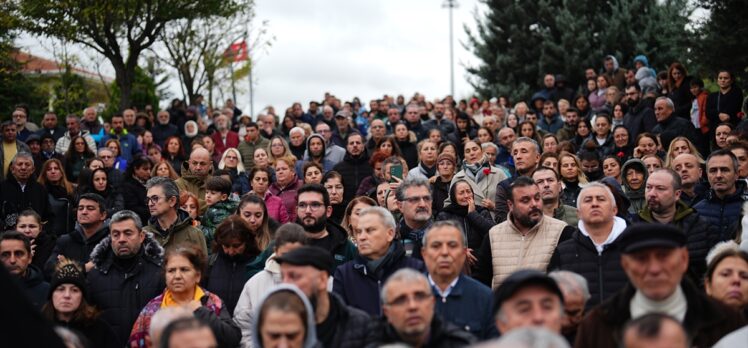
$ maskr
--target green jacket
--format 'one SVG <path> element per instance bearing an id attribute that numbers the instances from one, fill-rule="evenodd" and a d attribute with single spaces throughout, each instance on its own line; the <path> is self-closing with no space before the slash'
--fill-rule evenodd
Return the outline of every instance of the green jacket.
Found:
<path id="1" fill-rule="evenodd" d="M 148 225 L 143 228 L 144 231 L 152 233 L 157 242 L 165 249 L 174 247 L 185 242 L 192 243 L 201 248 L 207 257 L 207 245 L 203 233 L 197 228 L 193 226 L 193 220 L 186 211 L 179 209 L 177 212 L 177 221 L 165 231 L 161 229 L 156 217 L 153 217 L 149 220 Z"/>
<path id="2" fill-rule="evenodd" d="M 217 203 L 212 206 L 208 207 L 201 220 L 202 231 L 205 237 L 206 243 L 210 248 L 214 239 L 215 231 L 216 227 L 224 220 L 235 213 L 239 202 L 229 199 Z"/>
<path id="3" fill-rule="evenodd" d="M 554 218 L 565 222 L 572 227 L 577 228 L 579 219 L 577 213 L 577 209 L 571 206 L 567 205 L 561 204 L 558 208 L 554 209 Z"/>
<path id="4" fill-rule="evenodd" d="M 247 172 L 254 168 L 254 163 L 253 159 L 254 151 L 258 148 L 262 148 L 267 149 L 270 144 L 269 140 L 259 135 L 259 139 L 254 142 L 243 141 L 238 145 L 237 149 L 241 155 L 243 164 Z"/>
<path id="5" fill-rule="evenodd" d="M 181 177 L 174 181 L 180 192 L 185 192 L 185 191 L 193 193 L 198 199 L 200 210 L 202 212 L 206 211 L 207 207 L 205 200 L 206 187 L 205 187 L 207 179 L 212 175 L 212 167 L 207 177 L 203 177 L 193 174 L 190 170 L 188 161 L 183 161 L 181 172 Z"/>

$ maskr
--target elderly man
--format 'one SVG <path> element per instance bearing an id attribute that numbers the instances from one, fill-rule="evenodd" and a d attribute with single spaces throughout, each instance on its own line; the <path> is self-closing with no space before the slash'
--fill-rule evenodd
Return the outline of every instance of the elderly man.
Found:
<path id="1" fill-rule="evenodd" d="M 254 168 L 254 149 L 261 148 L 267 149 L 270 144 L 269 140 L 260 136 L 258 123 L 251 122 L 245 126 L 246 134 L 244 140 L 238 145 L 237 150 L 240 152 L 245 170 L 249 171 Z"/>
<path id="2" fill-rule="evenodd" d="M 652 129 L 652 133 L 659 136 L 663 148 L 669 148 L 671 140 L 679 136 L 684 136 L 690 139 L 699 149 L 701 142 L 692 123 L 686 118 L 676 117 L 673 115 L 675 107 L 672 100 L 666 97 L 660 97 L 655 100 L 654 112 L 658 124 Z"/>
<path id="3" fill-rule="evenodd" d="M 44 186 L 37 182 L 34 176 L 35 169 L 33 156 L 28 152 L 20 152 L 15 155 L 10 164 L 9 172 L 5 180 L 0 185 L 0 191 L 2 194 L 0 197 L 0 210 L 2 219 L 0 225 L 6 229 L 14 228 L 19 214 L 23 211 L 30 208 L 37 212 L 46 221 L 50 219 L 51 211 L 47 195 L 47 191 Z M 63 233 L 67 231 L 59 231 L 59 233 Z"/>
<path id="4" fill-rule="evenodd" d="M 495 320 L 495 324 L 499 331 L 503 335 L 516 329 L 528 327 L 543 327 L 555 333 L 560 333 L 562 328 L 562 322 L 564 315 L 564 309 L 563 294 L 556 282 L 543 272 L 535 270 L 526 269 L 513 272 L 495 291 L 493 309 Z"/>
<path id="5" fill-rule="evenodd" d="M 42 128 L 36 133 L 41 137 L 46 134 L 51 135 L 55 142 L 65 133 L 65 128 L 58 125 L 58 118 L 56 113 L 49 111 L 44 114 L 42 121 Z"/>
<path id="6" fill-rule="evenodd" d="M 512 148 L 512 156 L 516 175 L 504 180 L 498 184 L 496 189 L 495 206 L 496 211 L 495 216 L 497 222 L 502 222 L 506 220 L 509 209 L 507 204 L 508 192 L 514 180 L 521 176 L 525 176 L 530 177 L 537 167 L 539 163 L 541 153 L 539 144 L 534 140 L 526 137 L 522 137 L 513 142 Z"/>
<path id="7" fill-rule="evenodd" d="M 580 220 L 578 227 L 569 240 L 559 243 L 551 259 L 550 270 L 566 270 L 582 275 L 590 285 L 590 299 L 587 303 L 587 309 L 596 306 L 614 294 L 626 283 L 626 276 L 620 265 L 620 250 L 617 240 L 626 227 L 626 221 L 616 216 L 617 212 L 616 202 L 612 193 L 608 187 L 600 183 L 592 183 L 581 189 L 577 203 Z"/>
<path id="8" fill-rule="evenodd" d="M 527 268 L 546 271 L 554 250 L 559 243 L 569 238 L 574 229 L 564 222 L 543 214 L 540 191 L 537 185 L 531 178 L 523 176 L 518 178 L 512 183 L 507 192 L 507 204 L 509 208 L 508 218 L 503 222 L 491 228 L 484 239 L 478 254 L 478 269 L 475 278 L 495 289 L 512 273 L 517 270 Z"/>
<path id="9" fill-rule="evenodd" d="M 328 291 L 330 272 L 335 263 L 330 253 L 318 247 L 302 246 L 275 258 L 280 265 L 280 270 L 283 282 L 296 285 L 308 298 L 314 308 L 314 317 L 316 325 L 317 340 L 325 347 L 359 347 L 364 344 L 368 332 L 366 328 L 370 318 L 366 313 L 358 309 L 347 306 L 339 296 Z"/>
<path id="10" fill-rule="evenodd" d="M 364 144 L 365 139 L 360 133 L 355 131 L 348 133 L 346 140 L 346 154 L 342 162 L 337 163 L 333 169 L 343 176 L 344 192 L 344 202 L 348 202 L 354 198 L 356 190 L 361 184 L 364 178 L 373 175 L 373 169 L 369 163 L 369 156 L 366 152 Z"/>
<path id="11" fill-rule="evenodd" d="M 236 148 L 240 142 L 238 134 L 231 130 L 231 123 L 230 118 L 225 115 L 219 115 L 214 120 L 214 124 L 216 131 L 211 136 L 215 144 L 215 153 L 216 157 L 220 157 L 227 148 Z"/>
<path id="12" fill-rule="evenodd" d="M 428 280 L 432 287 L 433 294 L 439 298 L 436 302 L 436 312 L 445 320 L 481 339 L 496 337 L 498 333 L 494 324 L 491 310 L 492 296 L 490 288 L 468 276 L 462 274 L 467 255 L 467 242 L 461 226 L 453 220 L 437 221 L 425 232 L 422 253 L 428 272 Z"/>
<path id="13" fill-rule="evenodd" d="M 0 235 L 0 260 L 8 272 L 18 280 L 31 303 L 40 311 L 43 305 L 48 301 L 49 285 L 44 279 L 42 272 L 39 268 L 32 264 L 32 253 L 31 242 L 24 234 L 14 231 L 8 231 Z"/>
<path id="14" fill-rule="evenodd" d="M 679 321 L 692 336 L 692 345 L 699 347 L 710 347 L 726 334 L 744 325 L 745 321 L 741 314 L 714 299 L 708 297 L 689 281 L 682 279 L 689 265 L 688 251 L 686 247 L 687 236 L 679 229 L 671 225 L 649 224 L 637 224 L 630 227 L 618 238 L 621 252 L 621 264 L 628 277 L 630 282 L 608 301 L 592 310 L 585 318 L 579 327 L 575 347 L 613 347 L 622 341 L 623 327 L 628 320 L 635 319 L 652 312 L 659 312 L 667 314 Z"/>
<path id="15" fill-rule="evenodd" d="M 579 220 L 576 208 L 563 204 L 559 199 L 562 186 L 560 175 L 554 169 L 546 167 L 538 167 L 532 175 L 533 179 L 540 189 L 543 206 L 543 212 L 546 216 L 550 216 L 565 222 L 570 226 L 576 226 Z"/>
<path id="16" fill-rule="evenodd" d="M 125 125 L 123 115 L 119 114 L 114 114 L 111 119 L 111 131 L 102 138 L 100 145 L 103 147 L 109 139 L 116 139 L 120 144 L 120 156 L 125 160 L 129 162 L 136 155 L 142 152 L 135 136 L 131 134 L 125 129 Z"/>
<path id="17" fill-rule="evenodd" d="M 319 123 L 315 126 L 315 133 L 322 135 L 325 142 L 324 145 L 324 157 L 330 160 L 333 164 L 341 162 L 344 158 L 346 154 L 346 150 L 342 147 L 335 144 L 331 141 L 332 133 L 331 128 L 329 124 L 323 122 Z M 308 149 L 309 144 L 307 144 Z"/>
<path id="18" fill-rule="evenodd" d="M 660 313 L 650 313 L 631 321 L 626 324 L 623 334 L 623 348 L 646 348 L 659 347 L 686 348 L 690 346 L 688 335 L 680 322 L 671 316 Z"/>
<path id="19" fill-rule="evenodd" d="M 205 237 L 201 231 L 192 225 L 192 219 L 186 211 L 179 209 L 179 189 L 175 182 L 165 177 L 153 177 L 146 182 L 147 196 L 145 202 L 150 212 L 151 218 L 144 230 L 146 232 L 152 233 L 158 243 L 165 248 L 171 248 L 183 243 L 191 243 L 202 250 L 207 256 L 207 249 Z"/>
<path id="20" fill-rule="evenodd" d="M 200 207 L 200 211 L 204 211 L 207 207 L 205 200 L 205 184 L 209 176 L 211 176 L 213 171 L 213 163 L 209 152 L 204 148 L 196 148 L 190 155 L 189 160 L 184 162 L 181 171 L 181 177 L 175 181 L 180 191 L 185 191 L 193 193 L 198 199 Z"/>
<path id="21" fill-rule="evenodd" d="M 381 284 L 385 282 L 390 275 L 402 268 L 412 268 L 421 272 L 425 272 L 425 267 L 421 261 L 406 256 L 402 244 L 395 241 L 396 223 L 390 212 L 382 207 L 372 207 L 362 210 L 359 214 L 359 223 L 357 229 L 353 232 L 358 248 L 358 255 L 352 260 L 338 267 L 334 274 L 333 291 L 342 297 L 345 303 L 375 316 L 381 315 L 381 305 L 378 294 Z"/>
<path id="22" fill-rule="evenodd" d="M 384 139 L 387 134 L 387 131 L 385 123 L 383 120 L 375 119 L 371 121 L 369 129 L 369 138 L 366 143 L 366 148 L 369 154 L 373 154 L 376 150 L 377 146 L 382 139 Z"/>
<path id="23" fill-rule="evenodd" d="M 554 279 L 563 293 L 564 314 L 562 321 L 561 332 L 570 344 L 574 343 L 578 326 L 584 316 L 586 303 L 590 298 L 590 294 L 587 280 L 579 274 L 568 271 L 553 271 L 548 274 L 550 278 Z"/>
<path id="24" fill-rule="evenodd" d="M 336 129 L 332 131 L 331 138 L 331 142 L 336 145 L 344 148 L 347 144 L 346 139 L 351 132 L 354 131 L 351 126 L 352 116 L 351 112 L 345 110 L 341 110 L 336 113 L 334 118 L 336 126 Z"/>
<path id="25" fill-rule="evenodd" d="M 89 107 L 83 110 L 83 118 L 81 121 L 81 129 L 85 130 L 89 132 L 96 143 L 100 143 L 105 134 L 105 130 L 98 118 L 98 112 L 96 108 L 92 107 Z"/>
<path id="26" fill-rule="evenodd" d="M 141 221 L 137 214 L 128 210 L 123 210 L 114 214 L 110 220 L 109 234 L 95 247 L 90 257 L 94 267 L 86 276 L 89 285 L 87 299 L 101 311 L 101 319 L 109 324 L 117 335 L 117 341 L 124 345 L 128 340 L 132 327 L 140 312 L 147 302 L 161 293 L 165 285 L 162 274 L 163 249 L 152 235 L 143 231 Z"/>
<path id="27" fill-rule="evenodd" d="M 11 121 L 5 121 L 0 125 L 0 129 L 2 132 L 2 150 L 0 153 L 0 165 L 2 165 L 0 175 L 0 181 L 4 180 L 8 172 L 10 166 L 11 160 L 17 153 L 24 152 L 30 153 L 31 151 L 29 147 L 23 142 L 17 139 L 17 126 Z"/>
<path id="28" fill-rule="evenodd" d="M 513 160 L 511 154 L 512 145 L 517 138 L 515 131 L 511 128 L 507 127 L 503 127 L 498 132 L 498 143 L 499 147 L 495 162 L 496 163 L 503 166 L 508 168 L 510 171 L 514 172 L 515 170 Z"/>
<path id="29" fill-rule="evenodd" d="M 417 141 L 420 141 L 428 137 L 427 130 L 424 126 L 424 124 L 421 119 L 419 111 L 419 105 L 412 103 L 406 106 L 404 118 L 409 131 L 412 131 L 416 136 Z"/>
<path id="30" fill-rule="evenodd" d="M 66 123 L 67 131 L 56 141 L 55 152 L 64 155 L 68 150 L 73 137 L 79 135 L 83 137 L 89 149 L 95 153 L 97 149 L 96 143 L 94 139 L 87 130 L 81 129 L 81 125 L 79 117 L 73 114 L 66 116 Z"/>
<path id="31" fill-rule="evenodd" d="M 398 208 L 402 215 L 402 219 L 398 226 L 398 234 L 400 241 L 404 246 L 406 251 L 406 255 L 421 259 L 421 255 L 422 239 L 425 232 L 432 222 L 432 193 L 431 186 L 428 181 L 415 178 L 408 178 L 399 185 L 395 193 Z"/>
<path id="32" fill-rule="evenodd" d="M 745 182 L 738 179 L 738 160 L 730 150 L 724 149 L 712 152 L 706 160 L 707 177 L 711 188 L 705 198 L 692 207 L 711 224 L 717 226 L 719 232 L 718 241 L 733 239 L 736 230 L 741 217 L 741 209 L 748 195 Z"/>
<path id="33" fill-rule="evenodd" d="M 699 158 L 692 154 L 683 153 L 675 157 L 671 163 L 671 167 L 675 172 L 679 174 L 681 181 L 681 189 L 680 200 L 684 202 L 687 206 L 692 207 L 706 197 L 708 189 L 701 181 L 703 171 L 701 165 Z"/>
<path id="34" fill-rule="evenodd" d="M 366 347 L 380 347 L 384 345 L 399 344 L 405 344 L 412 347 L 456 347 L 467 346 L 474 342 L 476 338 L 449 323 L 443 322 L 439 316 L 434 315 L 435 300 L 426 276 L 412 269 L 402 269 L 391 276 L 381 289 L 381 300 L 383 307 L 384 318 L 371 324 L 369 328 L 370 333 Z"/>
<path id="35" fill-rule="evenodd" d="M 165 141 L 170 137 L 179 135 L 179 131 L 176 125 L 172 124 L 170 121 L 170 116 L 169 112 L 162 110 L 157 113 L 157 119 L 151 130 L 153 136 L 153 140 L 155 144 L 159 145 L 160 147 L 165 148 L 164 145 Z"/>
<path id="36" fill-rule="evenodd" d="M 688 275 L 696 284 L 700 283 L 703 276 L 706 272 L 706 255 L 719 240 L 717 227 L 710 224 L 693 209 L 688 207 L 685 203 L 679 200 L 681 192 L 681 186 L 680 175 L 669 169 L 659 169 L 650 174 L 645 185 L 645 194 L 646 204 L 632 220 L 636 222 L 669 224 L 675 226 L 685 233 L 687 240 L 686 244 L 689 254 L 689 261 Z"/>
<path id="37" fill-rule="evenodd" d="M 306 134 L 303 128 L 297 126 L 291 129 L 289 133 L 289 147 L 293 155 L 298 159 L 302 159 L 306 150 Z"/>

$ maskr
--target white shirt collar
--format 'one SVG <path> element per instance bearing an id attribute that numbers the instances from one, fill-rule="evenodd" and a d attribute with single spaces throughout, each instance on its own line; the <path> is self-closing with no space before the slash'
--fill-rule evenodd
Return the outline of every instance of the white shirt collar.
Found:
<path id="1" fill-rule="evenodd" d="M 459 275 L 451 282 L 445 291 L 442 291 L 436 284 L 430 274 L 428 276 L 428 280 L 431 286 L 438 292 L 440 296 L 443 300 L 447 298 L 457 283 L 459 279 Z"/>

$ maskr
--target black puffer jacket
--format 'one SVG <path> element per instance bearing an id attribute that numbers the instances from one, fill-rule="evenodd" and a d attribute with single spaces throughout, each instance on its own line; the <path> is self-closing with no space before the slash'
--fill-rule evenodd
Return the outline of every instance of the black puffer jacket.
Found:
<path id="1" fill-rule="evenodd" d="M 335 334 L 329 347 L 362 347 L 365 343 L 368 334 L 367 327 L 371 318 L 364 312 L 355 308 L 348 306 L 336 295 L 328 292 L 330 300 L 330 307 L 337 309 L 335 328 Z M 318 337 L 320 332 L 318 324 Z"/>
<path id="2" fill-rule="evenodd" d="M 221 250 L 210 257 L 207 276 L 203 284 L 207 290 L 219 296 L 224 302 L 226 308 L 232 316 L 234 310 L 245 284 L 250 278 L 246 270 L 248 263 L 255 259 L 257 255 L 247 254 L 241 254 L 235 257 L 231 257 Z"/>
<path id="3" fill-rule="evenodd" d="M 435 221 L 452 220 L 460 224 L 463 228 L 464 233 L 467 235 L 468 247 L 476 251 L 480 248 L 482 241 L 492 226 L 496 225 L 491 215 L 489 210 L 479 206 L 476 206 L 476 211 L 462 215 L 450 208 L 457 204 L 453 202 L 453 204 L 443 209 L 443 211 L 439 212 Z"/>
<path id="4" fill-rule="evenodd" d="M 76 204 L 75 203 L 73 198 L 61 187 L 53 185 L 47 185 L 48 194 L 47 196 L 50 213 L 50 219 L 45 226 L 45 230 L 52 235 L 57 236 L 70 232 L 75 227 L 75 215 L 73 211 Z"/>
<path id="5" fill-rule="evenodd" d="M 350 153 L 346 153 L 343 161 L 335 165 L 333 169 L 342 175 L 344 188 L 344 202 L 348 202 L 353 199 L 358 188 L 364 178 L 373 175 L 373 168 L 368 164 L 369 156 L 365 153 L 364 153 L 358 157 L 353 157 Z"/>
<path id="6" fill-rule="evenodd" d="M 162 274 L 163 249 L 150 234 L 146 232 L 146 237 L 131 269 L 124 269 L 115 262 L 115 256 L 111 246 L 111 241 L 108 236 L 99 242 L 90 256 L 95 267 L 87 274 L 88 286 L 88 299 L 102 311 L 100 318 L 112 327 L 116 334 L 119 346 L 124 346 L 129 338 L 133 325 L 143 307 L 152 299 L 162 293 L 165 286 Z"/>
<path id="7" fill-rule="evenodd" d="M 150 213 L 145 201 L 147 194 L 146 187 L 133 177 L 129 177 L 124 179 L 122 184 L 119 190 L 122 194 L 124 201 L 124 207 L 125 209 L 134 211 L 144 223 L 150 220 Z"/>
<path id="8" fill-rule="evenodd" d="M 734 194 L 726 196 L 721 200 L 711 188 L 707 194 L 706 198 L 692 206 L 699 214 L 705 218 L 710 225 L 718 226 L 719 241 L 721 241 L 735 238 L 734 233 L 739 225 L 741 217 L 741 212 L 743 204 L 748 198 L 748 191 L 746 187 L 745 181 L 739 179 L 736 183 L 737 190 Z"/>
<path id="9" fill-rule="evenodd" d="M 47 194 L 47 190 L 35 180 L 29 179 L 23 191 L 20 185 L 13 175 L 9 173 L 5 181 L 0 183 L 1 203 L 0 207 L 2 210 L 2 221 L 0 221 L 0 226 L 4 230 L 15 226 L 19 213 L 27 209 L 32 209 L 42 217 L 42 221 L 48 221 L 50 217 L 49 204 Z"/>
<path id="10" fill-rule="evenodd" d="M 598 305 L 621 289 L 628 282 L 627 277 L 620 264 L 620 250 L 616 240 L 605 246 L 600 255 L 591 239 L 583 234 L 579 230 L 575 230 L 571 238 L 558 244 L 547 270 L 565 270 L 574 272 L 583 276 L 587 280 L 591 297 L 585 305 L 588 309 Z"/>
<path id="11" fill-rule="evenodd" d="M 577 206 L 576 202 L 579 194 L 581 190 L 581 188 L 578 181 L 573 182 L 569 182 L 564 179 L 564 188 L 561 192 L 559 198 L 562 204 L 571 206 L 572 208 Z"/>
<path id="12" fill-rule="evenodd" d="M 78 223 L 73 231 L 65 235 L 60 236 L 57 240 L 55 247 L 45 265 L 44 272 L 46 278 L 49 279 L 53 272 L 59 255 L 65 256 L 66 258 L 77 261 L 83 264 L 88 262 L 94 249 L 103 239 L 109 235 L 108 219 L 96 233 L 86 239 L 82 228 Z"/>
<path id="13" fill-rule="evenodd" d="M 50 285 L 44 279 L 41 269 L 32 264 L 30 264 L 27 269 L 25 277 L 19 279 L 22 285 L 22 288 L 30 301 L 36 309 L 41 310 L 43 306 L 48 300 L 49 291 Z"/>
<path id="14" fill-rule="evenodd" d="M 476 341 L 474 336 L 449 323 L 443 322 L 435 315 L 431 322 L 428 342 L 426 342 L 422 347 L 439 348 L 465 347 L 470 345 Z M 406 343 L 389 323 L 384 318 L 377 321 L 373 321 L 369 324 L 366 348 L 380 347 L 386 345 L 397 346 L 397 343 Z"/>

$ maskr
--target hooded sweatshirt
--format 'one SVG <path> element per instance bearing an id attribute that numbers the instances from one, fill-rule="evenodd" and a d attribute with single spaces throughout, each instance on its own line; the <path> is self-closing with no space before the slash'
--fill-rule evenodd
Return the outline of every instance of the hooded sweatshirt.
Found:
<path id="1" fill-rule="evenodd" d="M 648 172 L 644 163 L 644 162 L 639 159 L 634 158 L 625 163 L 622 168 L 622 180 L 625 193 L 631 204 L 629 211 L 630 215 L 635 215 L 645 206 L 645 184 L 648 177 Z M 629 168 L 636 168 L 638 171 L 643 172 L 644 177 L 640 188 L 634 191 L 629 184 L 626 173 Z"/>
<path id="2" fill-rule="evenodd" d="M 321 346 L 317 340 L 316 327 L 314 316 L 315 311 L 314 310 L 306 296 L 295 286 L 290 284 L 282 284 L 268 291 L 256 309 L 254 316 L 255 318 L 259 318 L 261 310 L 266 300 L 275 293 L 282 291 L 291 291 L 303 301 L 307 313 L 305 337 L 303 347 L 308 348 L 320 347 Z M 259 331 L 260 330 L 259 321 L 255 321 L 252 329 L 252 346 L 256 348 L 263 347 Z"/>
<path id="3" fill-rule="evenodd" d="M 313 138 L 317 138 L 321 140 L 323 145 L 323 154 L 321 162 L 325 173 L 326 172 L 331 171 L 337 162 L 332 160 L 331 151 L 333 151 L 332 147 L 327 144 L 323 136 L 317 133 L 314 133 L 307 138 L 306 143 L 306 149 L 304 152 L 303 160 L 297 161 L 295 165 L 295 170 L 298 178 L 304 178 L 303 167 L 305 163 L 313 160 L 310 151 L 310 142 Z"/>

